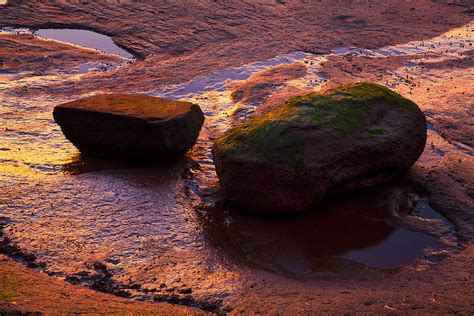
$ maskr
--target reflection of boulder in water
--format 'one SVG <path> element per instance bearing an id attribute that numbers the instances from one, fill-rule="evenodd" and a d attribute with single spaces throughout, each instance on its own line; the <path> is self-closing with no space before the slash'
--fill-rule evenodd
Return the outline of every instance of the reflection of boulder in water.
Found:
<path id="1" fill-rule="evenodd" d="M 280 272 L 294 274 L 306 274 L 332 268 L 334 263 L 348 263 L 344 256 L 353 251 L 358 251 L 382 245 L 395 232 L 401 230 L 407 233 L 406 246 L 411 247 L 409 238 L 416 237 L 419 232 L 413 232 L 392 226 L 393 212 L 408 213 L 414 208 L 414 194 L 405 186 L 391 186 L 356 192 L 324 201 L 314 210 L 298 216 L 286 216 L 260 217 L 234 212 L 222 206 L 209 211 L 204 227 L 210 239 L 230 256 L 244 261 L 249 265 Z M 393 252 L 399 252 L 401 265 L 408 262 L 412 262 L 422 255 L 423 248 L 416 250 L 416 258 L 404 258 L 404 249 L 393 249 Z M 379 266 L 375 263 L 374 267 L 383 267 L 386 262 L 381 258 Z M 436 240 L 434 237 L 423 235 L 429 240 Z M 414 255 L 411 250 L 408 255 Z M 393 262 L 396 267 L 398 262 Z"/>
<path id="2" fill-rule="evenodd" d="M 100 158 L 91 157 L 78 152 L 71 156 L 67 162 L 63 164 L 61 168 L 63 173 L 68 174 L 74 175 L 92 172 L 120 169 L 136 168 L 136 165 L 130 164 L 124 162 L 116 161 L 105 160 Z"/>
<path id="3" fill-rule="evenodd" d="M 144 163 L 140 164 L 110 160 L 105 160 L 78 153 L 70 157 L 70 160 L 62 166 L 62 172 L 71 175 L 84 175 L 90 173 L 101 173 L 104 177 L 111 176 L 117 176 L 122 178 L 128 183 L 134 183 L 145 187 L 149 187 L 154 189 L 175 187 L 181 179 L 187 176 L 192 168 L 196 168 L 196 162 L 186 156 L 179 158 L 175 161 L 168 161 L 158 162 L 154 164 Z"/>

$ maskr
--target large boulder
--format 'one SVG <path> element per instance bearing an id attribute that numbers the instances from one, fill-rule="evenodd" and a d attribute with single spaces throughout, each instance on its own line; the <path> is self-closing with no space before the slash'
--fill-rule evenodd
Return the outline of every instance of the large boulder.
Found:
<path id="1" fill-rule="evenodd" d="M 73 143 L 81 152 L 90 155 L 122 160 L 153 160 L 171 159 L 185 154 L 195 143 L 204 120 L 204 116 L 198 105 L 187 102 L 168 100 L 160 98 L 142 95 L 122 94 L 104 94 L 85 98 L 59 105 L 54 108 L 53 115 L 67 139 Z"/>
<path id="2" fill-rule="evenodd" d="M 306 210 L 321 200 L 324 196 L 383 183 L 407 171 L 422 153 L 426 140 L 426 123 L 424 115 L 416 104 L 383 86 L 369 83 L 355 83 L 330 89 L 323 93 L 313 93 L 289 99 L 284 105 L 261 116 L 250 120 L 229 130 L 215 141 L 213 152 L 217 174 L 226 199 L 236 207 L 255 212 L 293 212 Z"/>

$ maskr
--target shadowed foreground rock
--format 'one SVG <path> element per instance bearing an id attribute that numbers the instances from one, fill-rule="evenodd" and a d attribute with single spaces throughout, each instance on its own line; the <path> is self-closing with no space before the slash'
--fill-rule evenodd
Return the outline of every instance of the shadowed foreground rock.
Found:
<path id="1" fill-rule="evenodd" d="M 187 102 L 169 100 L 143 95 L 119 94 L 106 94 L 89 97 L 59 105 L 54 108 L 53 115 L 55 120 L 60 126 L 66 138 L 74 144 L 82 153 L 97 156 L 121 160 L 144 160 L 149 161 L 175 158 L 185 154 L 195 143 L 204 120 L 204 116 L 198 105 Z"/>
<path id="2" fill-rule="evenodd" d="M 322 94 L 314 93 L 290 99 L 285 105 L 233 128 L 216 140 L 213 148 L 214 160 L 221 185 L 227 200 L 236 207 L 255 212 L 290 212 L 306 210 L 327 195 L 379 184 L 390 180 L 409 169 L 422 153 L 426 140 L 426 122 L 423 114 L 417 105 L 385 87 L 368 83 L 357 83 L 333 88 Z"/>

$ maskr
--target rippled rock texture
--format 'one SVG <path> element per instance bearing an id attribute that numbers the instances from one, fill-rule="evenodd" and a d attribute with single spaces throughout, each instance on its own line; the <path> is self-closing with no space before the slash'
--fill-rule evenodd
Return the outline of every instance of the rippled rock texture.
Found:
<path id="1" fill-rule="evenodd" d="M 135 3 L 131 1 L 116 1 L 79 3 L 57 1 L 37 2 L 14 0 L 4 7 L 0 7 L 0 26 L 48 26 L 90 29 L 111 36 L 115 42 L 145 60 L 116 74 L 103 74 L 108 78 L 118 76 L 122 80 L 104 81 L 97 77 L 90 78 L 88 82 L 75 83 L 73 90 L 70 83 L 52 88 L 58 93 L 76 93 L 93 89 L 100 83 L 100 91 L 114 92 L 117 87 L 135 91 L 159 85 L 182 83 L 199 76 L 207 75 L 219 70 L 235 67 L 257 60 L 263 60 L 298 50 L 317 53 L 328 52 L 333 48 L 350 46 L 375 48 L 387 45 L 406 42 L 408 33 L 410 40 L 425 39 L 471 21 L 469 15 L 463 13 L 463 8 L 425 1 L 361 3 L 354 1 L 334 5 L 332 0 L 309 2 L 295 0 L 287 1 L 227 1 L 223 3 L 208 0 L 191 2 L 185 1 Z"/>
<path id="2" fill-rule="evenodd" d="M 367 187 L 389 181 L 406 172 L 421 155 L 426 141 L 426 122 L 423 114 L 417 105 L 385 87 L 368 83 L 356 83 L 333 88 L 322 94 L 315 93 L 289 99 L 284 106 L 248 121 L 228 131 L 216 141 L 213 151 L 217 172 L 227 200 L 244 210 L 266 212 L 294 212 L 306 210 L 317 203 L 326 195 Z"/>
<path id="3" fill-rule="evenodd" d="M 32 1 L 10 0 L 8 5 L 0 7 L 0 26 L 88 29 L 109 36 L 139 60 L 118 68 L 123 58 L 60 43 L 2 33 L 0 77 L 0 221 L 5 222 L 4 233 L 14 247 L 35 256 L 38 266 L 49 274 L 89 286 L 106 271 L 112 283 L 138 300 L 172 301 L 214 311 L 248 314 L 307 314 L 470 313 L 474 270 L 474 221 L 472 132 L 473 30 L 471 1 L 298 1 L 114 1 Z M 312 259 L 321 249 L 315 247 L 324 231 L 315 236 L 310 232 L 321 226 L 326 213 L 310 212 L 315 217 L 267 218 L 241 217 L 237 212 L 214 210 L 218 185 L 210 150 L 216 138 L 232 126 L 282 105 L 288 98 L 355 81 L 371 81 L 387 86 L 418 104 L 427 118 L 429 130 L 425 151 L 409 172 L 409 178 L 422 188 L 434 209 L 449 218 L 406 215 L 406 209 L 376 193 L 367 193 L 367 202 L 358 203 L 351 197 L 340 208 L 341 213 L 357 204 L 367 212 L 382 207 L 383 218 L 375 217 L 373 235 L 363 244 L 397 257 L 399 251 L 408 255 L 403 267 L 385 270 L 350 259 L 340 265 L 319 264 Z M 64 136 L 50 115 L 55 105 L 91 95 L 116 92 L 148 94 L 198 103 L 207 117 L 197 142 L 182 163 L 143 168 L 83 156 Z M 397 242 L 401 229 L 396 223 L 418 222 L 402 244 Z M 352 231 L 353 222 L 339 223 L 328 218 L 327 224 L 346 227 L 353 235 L 343 234 L 348 241 L 364 232 Z M 107 64 L 96 71 L 78 73 L 83 64 Z M 431 237 L 444 246 L 433 252 L 423 241 Z M 394 195 L 409 201 L 418 197 L 394 191 Z M 387 200 L 380 205 L 370 206 L 378 199 Z M 375 252 L 359 249 L 365 257 Z M 385 213 L 387 201 L 393 214 Z"/>
<path id="4" fill-rule="evenodd" d="M 189 102 L 175 101 L 141 95 L 106 94 L 86 98 L 59 105 L 54 108 L 53 115 L 55 120 L 61 127 L 64 134 L 82 153 L 119 160 L 131 160 L 152 161 L 176 158 L 185 154 L 195 143 L 204 120 L 204 116 L 198 105 Z"/>
<path id="5" fill-rule="evenodd" d="M 53 279 L 41 273 L 33 272 L 27 268 L 20 266 L 4 255 L 0 255 L 0 275 L 2 282 L 0 282 L 0 314 L 5 315 L 37 314 L 42 315 L 74 314 L 80 311 L 85 311 L 89 314 L 142 314 L 203 315 L 206 314 L 197 309 L 168 304 L 134 303 L 127 300 L 69 284 L 61 280 Z"/>

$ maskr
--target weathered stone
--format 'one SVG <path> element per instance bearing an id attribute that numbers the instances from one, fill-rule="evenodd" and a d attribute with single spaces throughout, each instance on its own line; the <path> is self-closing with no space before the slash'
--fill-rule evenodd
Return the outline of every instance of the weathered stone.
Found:
<path id="1" fill-rule="evenodd" d="M 422 153 L 426 140 L 426 122 L 423 114 L 417 105 L 385 87 L 368 83 L 355 83 L 334 88 L 322 93 L 314 93 L 289 99 L 283 106 L 231 129 L 216 140 L 213 151 L 216 168 L 226 199 L 237 207 L 256 212 L 292 212 L 306 210 L 321 200 L 324 196 L 383 183 L 407 171 Z"/>
<path id="2" fill-rule="evenodd" d="M 204 120 L 204 116 L 198 105 L 187 102 L 169 100 L 143 95 L 121 94 L 105 94 L 85 98 L 59 105 L 54 108 L 53 115 L 55 120 L 60 126 L 66 138 L 70 141 L 83 153 L 96 156 L 122 160 L 143 160 L 150 161 L 175 158 L 185 154 L 195 143 Z"/>

